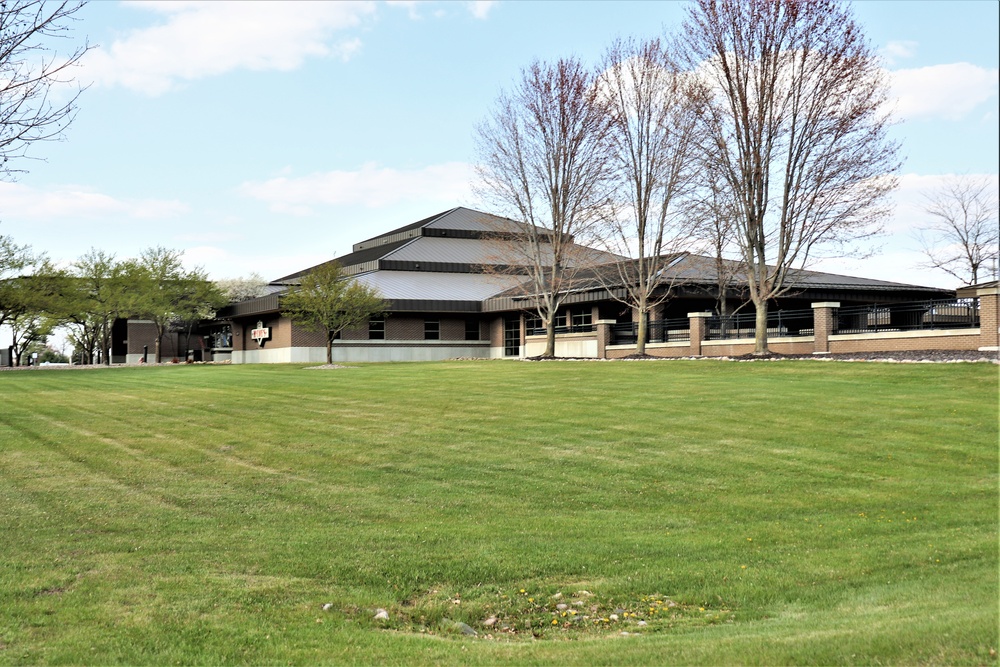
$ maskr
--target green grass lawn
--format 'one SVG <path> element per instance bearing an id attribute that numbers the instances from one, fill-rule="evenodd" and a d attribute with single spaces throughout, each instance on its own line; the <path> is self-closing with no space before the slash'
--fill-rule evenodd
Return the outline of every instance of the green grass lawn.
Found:
<path id="1" fill-rule="evenodd" d="M 998 367 L 988 364 L 731 363 L 678 361 L 657 363 L 487 362 L 364 365 L 333 371 L 303 370 L 301 366 L 191 366 L 0 373 L 0 664 L 434 663 L 439 664 L 995 664 L 998 645 Z"/>

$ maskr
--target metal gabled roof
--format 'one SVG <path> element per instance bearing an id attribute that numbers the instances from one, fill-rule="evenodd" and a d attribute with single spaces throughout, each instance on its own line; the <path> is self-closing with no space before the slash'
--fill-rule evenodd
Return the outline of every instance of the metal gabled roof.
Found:
<path id="1" fill-rule="evenodd" d="M 524 281 L 524 276 L 491 275 L 464 273 L 438 273 L 414 271 L 376 271 L 355 276 L 356 280 L 378 290 L 386 300 L 465 301 L 481 301 Z"/>
<path id="2" fill-rule="evenodd" d="M 458 207 L 438 216 L 424 225 L 427 229 L 474 231 L 489 233 L 498 233 L 516 231 L 526 228 L 528 224 L 499 216 L 463 207 Z"/>
<path id="3" fill-rule="evenodd" d="M 283 277 L 272 281 L 271 285 L 298 284 L 298 279 L 319 267 L 335 262 L 339 263 L 349 273 L 351 267 L 358 266 L 379 260 L 386 255 L 417 239 L 405 239 L 393 243 L 382 245 L 351 253 Z"/>
<path id="4" fill-rule="evenodd" d="M 407 244 L 401 245 L 382 257 L 388 260 L 415 262 L 462 263 L 486 265 L 493 264 L 506 264 L 497 248 L 488 241 L 476 239 L 438 237 L 420 237 Z"/>

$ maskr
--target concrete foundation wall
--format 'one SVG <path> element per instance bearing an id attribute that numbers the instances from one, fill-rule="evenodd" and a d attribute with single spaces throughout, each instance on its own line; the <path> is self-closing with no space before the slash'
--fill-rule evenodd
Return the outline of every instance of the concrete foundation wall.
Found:
<path id="1" fill-rule="evenodd" d="M 555 347 L 555 356 L 562 357 L 596 358 L 598 354 L 598 343 L 594 334 L 564 334 L 556 336 Z M 529 357 L 538 356 L 544 353 L 546 342 L 545 336 L 531 336 L 526 339 L 523 349 L 523 356 Z"/>
<path id="2" fill-rule="evenodd" d="M 485 345 L 428 344 L 424 341 L 392 341 L 388 344 L 378 345 L 379 341 L 370 341 L 363 345 L 345 345 L 335 343 L 332 350 L 334 362 L 382 362 L 437 361 L 461 357 L 472 358 L 490 358 L 490 348 Z M 266 348 L 257 350 L 234 351 L 232 355 L 232 363 L 326 363 L 326 347 Z"/>

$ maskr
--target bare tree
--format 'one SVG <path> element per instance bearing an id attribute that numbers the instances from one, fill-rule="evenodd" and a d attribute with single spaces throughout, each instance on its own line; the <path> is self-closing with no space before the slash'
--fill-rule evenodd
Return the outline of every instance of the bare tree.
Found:
<path id="1" fill-rule="evenodd" d="M 716 310 L 725 327 L 730 316 L 746 303 L 745 297 L 734 309 L 731 297 L 735 293 L 745 296 L 746 272 L 743 262 L 737 257 L 741 254 L 736 241 L 738 210 L 729 190 L 708 165 L 703 165 L 696 195 L 689 200 L 686 212 L 694 229 L 694 234 L 711 260 L 699 260 L 697 263 L 704 273 L 714 275 L 715 280 Z"/>
<path id="2" fill-rule="evenodd" d="M 889 212 L 886 198 L 896 184 L 898 146 L 887 138 L 887 83 L 877 57 L 847 7 L 831 0 L 696 0 L 684 25 L 687 65 L 702 75 L 707 92 L 700 110 L 701 149 L 707 164 L 719 173 L 737 206 L 737 240 L 746 266 L 749 295 L 756 309 L 755 354 L 767 354 L 767 302 L 788 291 L 786 281 L 821 248 L 840 254 L 878 231 Z"/>
<path id="3" fill-rule="evenodd" d="M 59 139 L 75 116 L 77 99 L 81 91 L 79 87 L 67 98 L 63 92 L 53 95 L 52 88 L 72 83 L 71 70 L 87 50 L 87 45 L 77 46 L 64 55 L 59 55 L 54 48 L 57 40 L 67 38 L 71 21 L 84 3 L 48 2 L 41 0 L 8 0 L 0 4 L 0 178 L 10 178 L 20 171 L 11 164 L 10 159 L 26 157 L 29 146 L 34 142 Z"/>
<path id="4" fill-rule="evenodd" d="M 693 135 L 695 120 L 691 80 L 676 69 L 659 39 L 640 43 L 629 41 L 616 41 L 607 52 L 599 79 L 600 97 L 610 121 L 608 136 L 616 186 L 615 195 L 606 210 L 604 241 L 612 252 L 625 257 L 614 263 L 615 271 L 598 272 L 611 287 L 610 281 L 623 288 L 624 292 L 609 289 L 609 293 L 634 308 L 638 316 L 637 354 L 644 354 L 650 311 L 670 298 L 679 274 L 665 274 L 668 264 L 689 248 L 691 241 L 688 220 L 678 202 L 690 189 L 694 154 Z"/>
<path id="5" fill-rule="evenodd" d="M 998 221 L 998 202 L 996 185 L 985 178 L 963 176 L 950 180 L 926 197 L 926 211 L 934 221 L 919 231 L 918 237 L 928 261 L 920 266 L 944 271 L 965 284 L 977 284 L 985 272 L 1000 259 L 1000 225 Z"/>
<path id="6" fill-rule="evenodd" d="M 594 75 L 575 59 L 562 59 L 552 64 L 536 62 L 524 70 L 513 90 L 500 95 L 489 118 L 477 127 L 478 175 L 477 193 L 503 214 L 523 222 L 508 234 L 501 253 L 509 256 L 505 262 L 528 274 L 530 300 L 546 330 L 546 345 L 542 357 L 555 355 L 555 318 L 581 262 L 571 256 L 579 248 L 574 237 L 588 232 L 598 217 L 598 209 L 605 203 L 608 168 L 606 137 L 609 121 L 597 99 Z"/>

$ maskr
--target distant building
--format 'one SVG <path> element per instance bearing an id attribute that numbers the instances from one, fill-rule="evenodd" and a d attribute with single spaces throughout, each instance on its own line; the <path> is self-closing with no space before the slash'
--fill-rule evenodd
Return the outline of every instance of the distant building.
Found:
<path id="1" fill-rule="evenodd" d="M 379 290 L 389 305 L 386 315 L 358 328 L 345 330 L 333 347 L 334 361 L 425 361 L 455 358 L 513 358 L 537 355 L 544 349 L 544 332 L 533 309 L 525 272 L 498 248 L 499 237 L 511 243 L 522 224 L 461 206 L 354 244 L 352 252 L 336 259 L 353 278 Z M 165 361 L 173 355 L 198 360 L 230 360 L 234 363 L 325 362 L 325 335 L 298 327 L 281 314 L 280 297 L 311 270 L 305 269 L 270 282 L 267 295 L 230 305 L 191 335 L 175 335 L 166 343 Z M 882 307 L 899 324 L 924 318 L 924 314 L 897 313 L 889 304 L 956 298 L 954 291 L 802 270 L 794 275 L 790 292 L 769 306 L 776 319 L 771 349 L 816 351 L 814 316 L 815 306 L 839 309 Z M 738 352 L 741 323 L 733 319 L 719 319 L 714 259 L 683 253 L 671 257 L 666 272 L 675 279 L 674 296 L 650 314 L 649 354 L 668 356 Z M 612 296 L 621 290 L 608 276 L 617 256 L 580 246 L 583 266 L 557 320 L 557 356 L 625 357 L 635 342 L 635 312 Z M 141 358 L 143 345 L 153 349 L 148 326 L 138 321 L 128 323 L 127 362 L 134 363 Z M 734 306 L 744 302 L 743 289 L 737 282 L 726 289 Z M 724 342 L 700 344 L 714 336 Z"/>

